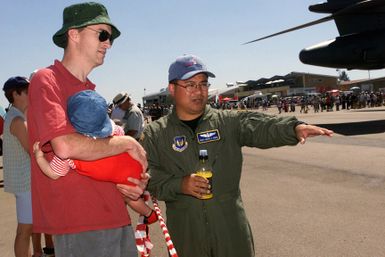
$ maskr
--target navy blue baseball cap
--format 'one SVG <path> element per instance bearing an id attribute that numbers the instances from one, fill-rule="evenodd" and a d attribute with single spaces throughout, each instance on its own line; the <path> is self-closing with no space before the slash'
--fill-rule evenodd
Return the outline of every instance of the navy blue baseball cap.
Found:
<path id="1" fill-rule="evenodd" d="M 169 68 L 168 82 L 169 81 L 170 82 L 174 80 L 185 80 L 190 78 L 194 76 L 199 73 L 204 73 L 209 77 L 213 77 L 214 79 L 215 75 L 212 72 L 208 71 L 206 67 L 203 63 L 201 59 L 199 57 L 192 55 L 182 55 L 184 56 L 177 57 L 176 61 L 171 64 Z"/>
<path id="2" fill-rule="evenodd" d="M 20 76 L 16 76 L 10 78 L 5 82 L 3 87 L 3 91 L 6 91 L 10 89 L 15 89 L 25 87 L 29 85 L 30 84 L 29 80 L 25 77 Z"/>
<path id="3" fill-rule="evenodd" d="M 91 137 L 99 138 L 103 138 L 107 137 L 111 135 L 113 130 L 111 120 L 107 113 L 108 107 L 106 100 L 95 91 L 91 90 L 85 90 L 77 93 L 70 97 L 67 103 L 67 113 L 69 117 L 70 122 L 78 132 Z"/>

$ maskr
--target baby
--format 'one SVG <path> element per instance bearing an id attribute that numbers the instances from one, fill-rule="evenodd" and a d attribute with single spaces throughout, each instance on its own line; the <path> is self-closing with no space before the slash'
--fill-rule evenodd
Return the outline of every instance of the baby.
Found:
<path id="1" fill-rule="evenodd" d="M 142 165 L 127 153 L 123 153 L 109 157 L 93 161 L 85 161 L 68 159 L 63 160 L 56 156 L 49 162 L 45 159 L 44 154 L 40 148 L 39 142 L 35 142 L 33 149 L 35 157 L 40 168 L 45 175 L 53 179 L 57 179 L 66 175 L 70 170 L 74 170 L 78 173 L 100 181 L 107 181 L 119 184 L 134 185 L 126 179 L 129 177 L 140 179 L 142 171 Z M 70 122 L 78 132 L 93 138 L 103 138 L 111 136 L 124 136 L 124 132 L 122 128 L 114 123 L 109 117 L 107 112 L 108 106 L 104 98 L 92 90 L 85 90 L 77 93 L 70 97 L 67 103 L 67 112 Z M 144 224 L 151 224 L 158 220 L 156 214 L 141 198 L 135 201 L 131 200 L 126 200 L 127 204 L 135 211 L 144 216 Z"/>

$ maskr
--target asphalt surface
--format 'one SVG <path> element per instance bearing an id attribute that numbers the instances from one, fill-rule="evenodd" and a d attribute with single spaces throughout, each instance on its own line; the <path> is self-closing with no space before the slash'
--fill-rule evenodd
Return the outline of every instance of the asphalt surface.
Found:
<path id="1" fill-rule="evenodd" d="M 310 124 L 321 124 L 338 132 L 332 138 L 320 137 L 308 139 L 305 145 L 277 148 L 265 150 L 244 148 L 244 164 L 241 185 L 242 194 L 245 207 L 253 232 L 257 257 L 381 257 L 385 256 L 385 245 L 383 241 L 385 237 L 385 123 L 385 108 L 368 109 L 304 114 L 294 113 L 300 119 Z M 0 256 L 13 256 L 13 240 L 16 226 L 14 197 L 0 190 L 0 225 L 1 229 L 0 246 Z M 161 231 L 157 223 L 150 226 L 150 234 L 154 247 L 152 256 L 163 257 L 168 256 Z M 276 109 L 269 109 L 266 113 L 277 114 Z M 130 211 L 134 221 L 138 216 Z M 166 208 L 161 204 L 163 213 Z M 282 115 L 290 115 L 293 113 L 283 113 Z M 3 174 L 0 170 L 0 181 Z"/>

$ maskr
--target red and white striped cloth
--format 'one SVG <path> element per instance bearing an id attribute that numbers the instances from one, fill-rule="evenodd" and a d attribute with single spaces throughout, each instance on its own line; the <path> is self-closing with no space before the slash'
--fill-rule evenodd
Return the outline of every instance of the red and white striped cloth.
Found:
<path id="1" fill-rule="evenodd" d="M 139 252 L 141 257 L 146 257 L 150 256 L 150 252 L 153 247 L 153 245 L 150 240 L 149 235 L 149 229 L 147 224 L 144 224 L 144 219 L 146 218 L 142 215 L 139 215 L 138 221 L 137 224 L 135 231 L 135 236 L 137 249 Z M 148 206 L 149 204 L 150 195 L 148 191 L 145 191 L 143 195 L 143 199 Z"/>
<path id="2" fill-rule="evenodd" d="M 74 169 L 75 165 L 71 159 L 67 159 L 63 160 L 58 157 L 55 154 L 52 160 L 51 160 L 49 164 L 54 174 L 61 176 L 66 176 L 71 168 Z"/>
<path id="3" fill-rule="evenodd" d="M 137 226 L 135 231 L 136 245 L 141 257 L 146 257 L 150 256 L 151 249 L 154 247 L 150 240 L 149 235 L 149 230 L 148 225 L 143 223 L 144 219 L 144 216 L 140 215 L 138 221 Z M 165 238 L 167 247 L 171 257 L 178 257 L 177 253 L 170 236 L 166 225 L 162 216 L 161 211 L 158 205 L 157 199 L 154 197 L 152 197 L 152 200 L 156 214 L 157 214 L 159 223 Z M 143 196 L 145 203 L 149 205 L 150 195 L 148 191 L 145 191 Z"/>
<path id="4" fill-rule="evenodd" d="M 158 205 L 157 199 L 154 197 L 152 197 L 152 203 L 153 201 L 154 208 L 158 216 L 159 223 L 165 238 L 167 247 L 170 255 L 172 257 L 178 257 L 177 253 L 172 241 L 166 225 L 161 213 L 161 211 Z"/>

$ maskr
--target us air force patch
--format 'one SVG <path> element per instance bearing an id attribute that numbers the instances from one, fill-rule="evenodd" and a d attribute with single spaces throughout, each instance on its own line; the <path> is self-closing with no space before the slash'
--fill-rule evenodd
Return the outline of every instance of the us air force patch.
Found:
<path id="1" fill-rule="evenodd" d="M 173 150 L 178 151 L 176 152 L 181 152 L 185 150 L 187 148 L 188 144 L 187 139 L 186 141 L 186 136 L 178 136 L 174 137 L 174 143 L 172 145 Z"/>
<path id="2" fill-rule="evenodd" d="M 220 139 L 220 135 L 218 129 L 213 130 L 207 131 L 206 131 L 198 133 L 197 136 L 198 143 L 201 144 L 207 143 L 215 141 L 219 141 Z"/>

